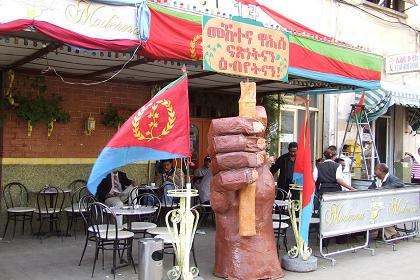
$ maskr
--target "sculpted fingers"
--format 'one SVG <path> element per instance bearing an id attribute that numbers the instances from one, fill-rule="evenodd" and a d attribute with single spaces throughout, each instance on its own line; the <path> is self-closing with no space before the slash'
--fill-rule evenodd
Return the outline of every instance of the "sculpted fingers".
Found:
<path id="1" fill-rule="evenodd" d="M 265 150 L 266 148 L 266 139 L 262 138 L 250 136 L 238 135 L 226 135 L 224 136 L 215 136 L 209 140 L 213 140 L 209 145 L 209 150 L 210 154 L 220 153 L 239 152 L 241 151 L 246 152 L 253 152 L 253 153 Z"/>
<path id="2" fill-rule="evenodd" d="M 227 135 L 236 135 L 240 134 L 249 135 L 253 135 L 258 134 L 264 131 L 265 129 L 264 125 L 259 121 L 252 119 L 248 118 L 236 117 L 232 117 L 230 118 L 226 118 L 216 119 L 212 121 L 211 126 L 211 130 L 214 136 Z"/>
<path id="3" fill-rule="evenodd" d="M 214 173 L 218 173 L 219 171 L 223 171 L 236 169 L 247 168 L 255 168 L 260 166 L 264 164 L 266 155 L 265 150 L 257 153 L 237 152 L 218 154 L 214 157 L 211 163 L 212 171 Z"/>
<path id="4" fill-rule="evenodd" d="M 242 168 L 242 169 L 223 171 L 221 171 L 212 177 L 211 185 L 214 191 L 218 192 L 238 190 L 256 181 L 258 177 L 258 173 L 256 169 L 250 168 Z"/>

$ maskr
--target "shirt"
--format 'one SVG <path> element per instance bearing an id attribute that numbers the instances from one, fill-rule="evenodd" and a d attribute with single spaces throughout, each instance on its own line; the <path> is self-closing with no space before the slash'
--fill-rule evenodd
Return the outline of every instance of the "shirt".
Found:
<path id="1" fill-rule="evenodd" d="M 377 188 L 382 188 L 382 184 L 388 179 L 389 175 L 389 173 L 387 173 L 384 177 L 384 179 L 382 180 L 378 179 L 376 182 Z"/>
<path id="2" fill-rule="evenodd" d="M 412 171 L 412 177 L 415 179 L 420 179 L 420 155 L 418 154 L 414 154 L 416 155 L 413 155 L 414 160 L 413 158 Z"/>
<path id="3" fill-rule="evenodd" d="M 111 193 L 120 193 L 122 192 L 122 188 L 121 184 L 119 180 L 118 173 L 112 173 L 111 178 L 112 176 L 112 181 L 111 179 L 112 184 Z"/>
<path id="4" fill-rule="evenodd" d="M 294 169 L 295 161 L 291 159 L 290 153 L 286 153 L 277 159 L 275 163 L 271 166 L 270 171 L 273 175 L 279 170 L 280 170 L 277 183 L 277 187 L 281 188 L 288 192 L 289 188 L 289 184 L 293 183 L 293 173 Z"/>
<path id="5" fill-rule="evenodd" d="M 198 189 L 200 201 L 202 202 L 206 202 L 210 200 L 210 184 L 212 176 L 210 169 L 211 168 L 199 168 L 194 171 L 194 176 L 198 177 L 202 177 L 200 181 L 196 186 L 197 190 Z"/>
<path id="6" fill-rule="evenodd" d="M 336 179 L 340 179 L 343 180 L 343 174 L 342 167 L 343 166 L 339 165 L 336 171 Z M 313 173 L 314 181 L 316 182 L 318 178 L 318 170 L 315 166 Z M 329 161 L 334 162 L 333 160 L 329 159 L 328 159 L 323 162 L 327 162 Z"/>

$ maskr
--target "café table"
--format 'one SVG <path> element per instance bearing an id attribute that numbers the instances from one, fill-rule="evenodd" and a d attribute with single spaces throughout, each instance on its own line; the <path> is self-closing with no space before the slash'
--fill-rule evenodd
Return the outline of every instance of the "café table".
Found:
<path id="1" fill-rule="evenodd" d="M 138 208 L 136 208 L 132 206 L 124 206 L 122 207 L 110 207 L 110 208 L 116 216 L 117 215 L 127 216 L 128 221 L 127 224 L 127 230 L 130 231 L 131 229 L 131 225 L 132 219 L 138 216 L 151 214 L 156 212 L 157 210 L 155 207 L 151 206 L 141 206 Z"/>
<path id="2" fill-rule="evenodd" d="M 41 190 L 43 191 L 35 190 L 34 190 L 29 191 L 33 194 L 38 195 L 38 193 L 49 197 L 49 206 L 50 208 L 54 208 L 54 196 L 56 196 L 60 191 L 60 189 L 58 193 L 56 189 L 49 189 L 45 190 Z M 47 237 L 52 234 L 54 233 L 53 218 L 52 218 L 55 213 L 51 213 L 50 215 L 49 228 L 49 232 L 47 232 L 45 237 Z M 71 190 L 69 189 L 61 189 L 63 192 L 65 196 L 71 193 Z M 62 232 L 59 230 L 55 233 L 59 234 Z M 59 209 L 60 211 L 63 209 Z"/>
<path id="3" fill-rule="evenodd" d="M 132 206 L 124 206 L 122 207 L 110 207 L 110 208 L 115 215 L 118 215 L 127 216 L 127 230 L 131 232 L 131 224 L 134 218 L 143 215 L 148 215 L 156 212 L 157 210 L 155 207 L 151 206 L 141 206 L 137 208 Z M 130 265 L 130 261 L 125 262 L 124 260 L 125 263 L 121 264 L 120 266 L 116 267 L 117 269 L 123 267 Z M 111 271 L 112 274 L 115 271 Z M 121 226 L 123 225 L 117 225 L 119 226 L 117 227 Z M 130 260 L 130 258 L 127 259 Z"/>

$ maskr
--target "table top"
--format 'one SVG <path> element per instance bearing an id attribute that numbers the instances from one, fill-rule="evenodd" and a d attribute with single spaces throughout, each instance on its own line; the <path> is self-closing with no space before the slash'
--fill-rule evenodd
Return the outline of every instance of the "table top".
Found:
<path id="1" fill-rule="evenodd" d="M 137 186 L 138 189 L 147 190 L 156 190 L 160 188 L 156 186 L 150 186 L 140 185 L 142 186 Z"/>
<path id="2" fill-rule="evenodd" d="M 54 189 L 48 189 L 50 190 L 42 191 L 42 194 L 48 195 L 57 194 L 57 191 Z M 61 190 L 65 193 L 71 193 L 72 190 L 68 189 L 63 189 Z M 34 193 L 38 193 L 41 191 L 39 190 L 30 190 L 30 192 Z"/>
<path id="3" fill-rule="evenodd" d="M 121 208 L 119 207 L 111 207 L 111 210 L 117 215 L 141 215 L 150 214 L 156 212 L 156 209 L 152 206 L 141 206 L 140 208 L 134 209 L 130 206 L 125 206 Z"/>
<path id="4" fill-rule="evenodd" d="M 288 206 L 288 203 L 290 202 L 283 200 L 275 200 L 274 204 L 281 207 Z"/>

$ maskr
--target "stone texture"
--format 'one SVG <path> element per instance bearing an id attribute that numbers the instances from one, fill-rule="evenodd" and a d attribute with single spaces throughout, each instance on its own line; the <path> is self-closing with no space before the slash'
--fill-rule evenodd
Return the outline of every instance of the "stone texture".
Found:
<path id="1" fill-rule="evenodd" d="M 299 257 L 300 258 L 291 258 L 287 255 L 282 256 L 282 267 L 286 270 L 296 272 L 311 272 L 316 270 L 317 268 L 317 258 L 313 256 L 310 256 L 308 260 L 306 261 Z"/>

